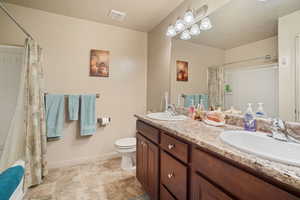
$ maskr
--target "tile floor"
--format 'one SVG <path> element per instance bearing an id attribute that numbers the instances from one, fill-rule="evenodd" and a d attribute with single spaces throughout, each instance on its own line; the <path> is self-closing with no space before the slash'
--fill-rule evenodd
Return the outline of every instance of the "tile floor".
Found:
<path id="1" fill-rule="evenodd" d="M 145 194 L 139 183 L 135 177 L 135 172 L 131 172 L 125 171 L 120 168 L 120 157 L 105 161 L 96 161 L 69 167 L 49 170 L 49 175 L 44 179 L 44 183 L 30 189 L 25 197 L 25 200 L 144 200 L 148 199 Z"/>

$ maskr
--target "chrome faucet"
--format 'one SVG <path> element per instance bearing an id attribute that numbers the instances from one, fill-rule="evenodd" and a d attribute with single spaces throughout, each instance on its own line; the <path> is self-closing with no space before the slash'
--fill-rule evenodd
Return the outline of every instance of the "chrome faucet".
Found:
<path id="1" fill-rule="evenodd" d="M 286 142 L 291 142 L 300 143 L 300 137 L 298 138 L 294 135 L 297 135 L 293 133 L 292 130 L 287 127 L 285 122 L 283 120 L 279 119 L 272 119 L 271 122 L 272 123 L 271 128 L 271 133 L 267 135 L 277 140 L 283 141 Z"/>
<path id="2" fill-rule="evenodd" d="M 174 104 L 168 104 L 167 107 L 166 112 L 170 114 L 172 116 L 176 116 L 178 114 L 176 110 L 176 108 Z"/>

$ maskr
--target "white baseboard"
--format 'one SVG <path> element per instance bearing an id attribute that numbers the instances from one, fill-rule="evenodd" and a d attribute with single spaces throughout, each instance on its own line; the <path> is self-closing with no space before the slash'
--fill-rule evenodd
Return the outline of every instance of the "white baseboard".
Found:
<path id="1" fill-rule="evenodd" d="M 62 161 L 56 162 L 48 163 L 48 169 L 51 169 L 65 167 L 81 164 L 88 162 L 94 161 L 97 160 L 106 160 L 114 158 L 121 157 L 117 152 L 113 152 L 105 154 L 104 154 L 100 156 L 88 157 L 77 158 L 75 159 Z"/>

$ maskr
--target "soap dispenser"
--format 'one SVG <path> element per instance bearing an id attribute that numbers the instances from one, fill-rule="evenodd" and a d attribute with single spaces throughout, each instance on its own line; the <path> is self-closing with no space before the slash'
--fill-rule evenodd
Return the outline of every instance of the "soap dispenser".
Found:
<path id="1" fill-rule="evenodd" d="M 255 132 L 256 130 L 256 121 L 254 113 L 252 109 L 252 104 L 250 103 L 248 103 L 248 106 L 246 112 L 244 116 L 244 129 L 248 131 L 252 131 Z"/>
<path id="2" fill-rule="evenodd" d="M 264 111 L 263 107 L 263 103 L 259 102 L 261 103 L 258 103 L 258 107 L 256 113 L 256 117 L 265 118 L 266 117 L 266 113 Z"/>

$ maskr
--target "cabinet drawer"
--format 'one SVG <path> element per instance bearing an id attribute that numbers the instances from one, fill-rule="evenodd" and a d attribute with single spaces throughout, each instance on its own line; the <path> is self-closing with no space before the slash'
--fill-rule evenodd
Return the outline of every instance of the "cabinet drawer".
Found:
<path id="1" fill-rule="evenodd" d="M 195 173 L 193 173 L 192 178 L 192 187 L 191 200 L 234 200 L 222 191 L 210 183 L 202 177 L 199 175 Z"/>
<path id="2" fill-rule="evenodd" d="M 247 172 L 213 156 L 203 151 L 197 149 L 193 149 L 192 154 L 192 158 L 193 168 L 197 170 L 201 174 L 202 174 L 210 180 L 218 185 L 222 188 L 227 191 L 234 196 L 239 199 L 248 200 L 258 200 L 275 199 L 294 200 L 299 199 L 287 192 L 278 188 Z"/>
<path id="3" fill-rule="evenodd" d="M 163 185 L 167 187 L 170 192 L 179 200 L 183 200 L 187 199 L 187 167 L 178 161 L 173 158 L 165 152 L 161 151 L 161 181 Z"/>
<path id="4" fill-rule="evenodd" d="M 162 184 L 160 187 L 160 200 L 176 200 L 167 190 Z"/>
<path id="5" fill-rule="evenodd" d="M 161 147 L 172 154 L 173 155 L 179 159 L 186 163 L 188 162 L 188 144 L 185 143 L 180 141 L 173 137 L 169 136 L 165 134 L 161 134 Z"/>
<path id="6" fill-rule="evenodd" d="M 140 133 L 155 143 L 159 144 L 159 129 L 157 129 L 141 121 L 137 121 L 136 127 L 138 132 Z"/>

